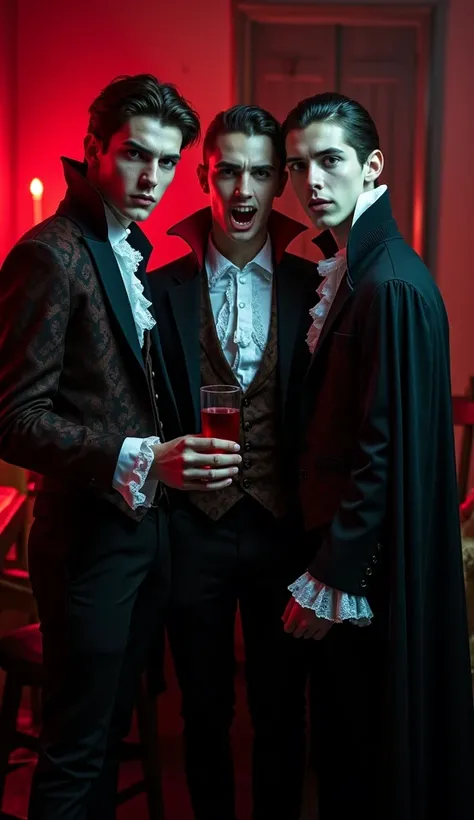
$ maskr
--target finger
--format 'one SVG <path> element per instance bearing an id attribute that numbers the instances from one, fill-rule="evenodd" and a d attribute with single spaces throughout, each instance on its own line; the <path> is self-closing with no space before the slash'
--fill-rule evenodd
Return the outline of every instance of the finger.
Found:
<path id="1" fill-rule="evenodd" d="M 302 607 L 295 601 L 294 601 L 290 612 L 287 618 L 284 629 L 287 633 L 291 634 L 298 625 L 302 616 Z"/>
<path id="2" fill-rule="evenodd" d="M 308 623 L 307 621 L 303 619 L 304 620 L 300 621 L 293 633 L 294 638 L 301 638 L 306 632 L 308 628 Z"/>
<path id="3" fill-rule="evenodd" d="M 183 471 L 183 477 L 185 481 L 200 481 L 206 483 L 218 481 L 236 476 L 239 471 L 237 467 L 227 467 L 225 468 L 215 468 L 205 469 L 189 468 Z"/>
<path id="4" fill-rule="evenodd" d="M 313 637 L 314 640 L 320 640 L 325 637 L 333 625 L 329 620 L 328 622 L 318 626 L 317 630 Z"/>
<path id="5" fill-rule="evenodd" d="M 235 465 L 241 464 L 242 459 L 241 455 L 235 454 L 198 453 L 189 450 L 185 458 L 185 463 L 197 467 L 215 466 L 220 467 Z"/>
<path id="6" fill-rule="evenodd" d="M 227 480 L 204 483 L 201 481 L 192 482 L 188 482 L 184 483 L 182 489 L 186 491 L 208 492 L 223 489 L 229 487 L 232 483 L 232 479 L 227 479 Z"/>
<path id="7" fill-rule="evenodd" d="M 313 622 L 309 624 L 307 629 L 303 637 L 304 637 L 305 640 L 312 639 L 313 639 L 318 631 L 318 623 L 313 621 Z"/>
<path id="8" fill-rule="evenodd" d="M 291 597 L 288 602 L 284 611 L 282 618 L 283 622 L 286 622 L 287 618 L 288 618 L 293 607 L 294 601 L 295 600 Z"/>
<path id="9" fill-rule="evenodd" d="M 185 446 L 197 451 L 204 452 L 202 451 L 216 450 L 228 452 L 238 452 L 241 446 L 234 441 L 213 438 L 191 437 L 186 437 L 184 442 Z"/>

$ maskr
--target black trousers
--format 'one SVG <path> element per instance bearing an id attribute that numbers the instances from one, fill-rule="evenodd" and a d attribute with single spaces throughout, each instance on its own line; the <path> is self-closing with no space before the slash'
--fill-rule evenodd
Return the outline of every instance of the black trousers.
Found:
<path id="1" fill-rule="evenodd" d="M 43 633 L 44 675 L 40 753 L 30 795 L 29 820 L 114 820 L 116 802 L 119 741 L 128 734 L 139 678 L 144 667 L 151 639 L 162 622 L 169 592 L 169 552 L 167 512 L 154 508 L 138 524 L 108 503 L 90 500 L 87 504 L 70 502 L 61 509 L 39 512 L 31 530 L 29 568 Z"/>
<path id="2" fill-rule="evenodd" d="M 172 560 L 172 589 L 169 623 L 170 642 L 182 694 L 186 772 L 196 820 L 235 820 L 233 765 L 229 735 L 234 713 L 234 633 L 236 612 L 239 605 L 245 646 L 247 695 L 254 733 L 253 766 L 253 820 L 295 820 L 299 817 L 305 754 L 305 693 L 306 671 L 302 644 L 284 633 L 281 618 L 289 596 L 286 586 L 307 568 L 300 551 L 301 540 L 293 522 L 276 520 L 252 499 L 243 499 L 216 523 L 189 505 L 175 511 L 171 518 Z"/>

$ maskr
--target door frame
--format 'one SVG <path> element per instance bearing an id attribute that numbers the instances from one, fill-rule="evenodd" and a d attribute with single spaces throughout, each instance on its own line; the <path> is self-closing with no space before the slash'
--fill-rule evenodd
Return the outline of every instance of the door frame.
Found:
<path id="1" fill-rule="evenodd" d="M 430 88 L 431 33 L 434 7 L 425 5 L 408 6 L 382 5 L 353 5 L 265 4 L 233 0 L 234 63 L 235 67 L 233 96 L 236 103 L 251 103 L 252 75 L 252 36 L 255 23 L 269 23 L 285 25 L 324 25 L 404 27 L 412 28 L 416 31 L 417 54 L 417 70 L 415 104 L 414 152 L 412 242 L 415 251 L 421 256 L 425 257 L 425 240 L 427 217 L 426 197 L 427 189 L 426 171 L 428 162 L 428 127 Z"/>

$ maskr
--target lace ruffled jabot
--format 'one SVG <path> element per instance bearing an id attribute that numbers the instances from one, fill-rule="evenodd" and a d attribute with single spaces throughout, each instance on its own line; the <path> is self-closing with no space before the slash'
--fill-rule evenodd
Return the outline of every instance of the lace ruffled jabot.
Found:
<path id="1" fill-rule="evenodd" d="M 326 260 L 321 260 L 318 264 L 318 273 L 325 278 L 316 291 L 320 297 L 320 301 L 309 311 L 310 315 L 313 320 L 312 324 L 308 332 L 306 340 L 311 353 L 313 353 L 315 348 L 323 325 L 343 277 L 347 269 L 346 252 L 345 248 L 337 252 L 335 256 Z"/>
<path id="2" fill-rule="evenodd" d="M 126 288 L 136 326 L 140 347 L 143 347 L 145 331 L 153 328 L 156 323 L 148 309 L 152 303 L 143 295 L 144 287 L 139 278 L 135 275 L 139 265 L 143 258 L 139 251 L 131 247 L 126 238 L 112 245 L 115 255 L 121 258 L 124 283 Z M 127 231 L 127 236 L 130 232 L 131 231 Z"/>

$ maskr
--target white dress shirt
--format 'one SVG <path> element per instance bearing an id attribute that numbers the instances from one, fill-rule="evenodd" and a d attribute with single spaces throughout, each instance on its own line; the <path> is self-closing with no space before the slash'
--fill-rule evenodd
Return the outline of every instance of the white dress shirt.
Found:
<path id="1" fill-rule="evenodd" d="M 144 439 L 133 437 L 125 438 L 119 455 L 113 480 L 113 486 L 122 496 L 133 510 L 142 505 L 148 507 L 152 504 L 158 482 L 147 478 L 154 456 L 151 445 L 161 442 L 158 437 L 152 436 Z M 135 274 L 142 259 L 141 254 L 126 241 L 131 231 L 123 227 L 106 204 L 105 211 L 108 227 L 108 238 L 115 256 L 129 300 L 140 346 L 143 347 L 145 331 L 153 328 L 156 323 L 148 309 L 151 304 L 143 294 L 143 285 Z"/>
<path id="2" fill-rule="evenodd" d="M 272 301 L 273 269 L 271 241 L 268 235 L 264 246 L 254 259 L 241 269 L 224 257 L 216 248 L 210 235 L 205 260 L 205 267 L 208 279 L 210 300 L 217 333 L 223 352 L 243 391 L 247 389 L 257 372 L 267 343 L 270 325 Z"/>

